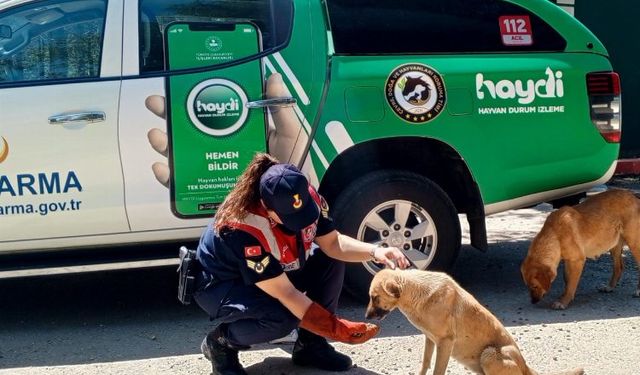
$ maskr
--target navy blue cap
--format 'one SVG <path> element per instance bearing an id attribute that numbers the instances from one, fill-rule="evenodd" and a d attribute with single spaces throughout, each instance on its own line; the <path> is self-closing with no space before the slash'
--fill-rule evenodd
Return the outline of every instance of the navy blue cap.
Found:
<path id="1" fill-rule="evenodd" d="M 272 166 L 261 176 L 260 183 L 260 195 L 266 207 L 276 213 L 286 228 L 293 231 L 299 231 L 312 224 L 318 219 L 320 213 L 318 207 L 309 192 L 309 183 L 305 176 L 294 166 L 290 164 L 277 164 Z"/>

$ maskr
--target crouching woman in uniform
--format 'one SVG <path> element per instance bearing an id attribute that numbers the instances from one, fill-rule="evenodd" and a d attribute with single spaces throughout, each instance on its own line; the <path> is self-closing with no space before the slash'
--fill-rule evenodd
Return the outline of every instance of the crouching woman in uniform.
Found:
<path id="1" fill-rule="evenodd" d="M 239 178 L 236 186 L 219 208 L 214 221 L 203 233 L 197 251 L 197 258 L 203 269 L 199 278 L 199 287 L 194 297 L 199 306 L 208 313 L 216 328 L 206 336 L 201 345 L 202 352 L 212 363 L 214 375 L 246 374 L 239 362 L 238 351 L 285 336 L 298 326 L 298 338 L 294 345 L 292 359 L 295 364 L 333 371 L 344 371 L 352 367 L 351 358 L 338 352 L 327 342 L 326 338 L 352 344 L 363 343 L 377 334 L 379 328 L 372 324 L 348 321 L 335 316 L 344 274 L 344 262 L 359 262 L 373 260 L 391 267 L 407 268 L 410 264 L 399 249 L 378 247 L 338 233 L 334 228 L 327 204 L 297 168 L 289 164 L 280 164 L 268 154 L 258 154 Z"/>

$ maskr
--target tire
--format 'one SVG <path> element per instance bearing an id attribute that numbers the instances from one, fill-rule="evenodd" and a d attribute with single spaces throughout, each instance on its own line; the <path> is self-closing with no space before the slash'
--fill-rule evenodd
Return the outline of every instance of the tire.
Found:
<path id="1" fill-rule="evenodd" d="M 461 230 L 456 208 L 447 195 L 437 184 L 422 176 L 411 172 L 392 170 L 383 170 L 368 174 L 352 183 L 339 195 L 332 207 L 332 214 L 337 228 L 340 232 L 366 242 L 399 247 L 412 259 L 419 259 L 413 262 L 418 268 L 443 271 L 450 271 L 458 255 L 461 243 Z M 360 263 L 348 263 L 345 278 L 345 289 L 359 301 L 367 302 L 369 285 L 375 273 L 381 269 L 379 265 L 369 261 Z M 400 215 L 399 223 L 395 217 Z"/>

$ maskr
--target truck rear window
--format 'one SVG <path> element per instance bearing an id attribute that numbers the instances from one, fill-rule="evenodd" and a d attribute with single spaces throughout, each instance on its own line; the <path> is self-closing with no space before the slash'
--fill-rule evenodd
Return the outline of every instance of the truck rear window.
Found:
<path id="1" fill-rule="evenodd" d="M 338 54 L 414 54 L 437 53 L 483 53 L 537 51 L 541 52 L 562 51 L 566 48 L 566 41 L 560 34 L 538 16 L 517 5 L 498 0 L 405 0 L 401 2 L 394 0 L 328 0 L 327 4 L 335 49 Z M 524 39 L 523 43 L 505 42 L 505 33 L 512 29 L 526 29 L 520 37 Z M 528 24 L 521 25 L 503 17 L 520 17 L 515 20 L 526 19 Z"/>

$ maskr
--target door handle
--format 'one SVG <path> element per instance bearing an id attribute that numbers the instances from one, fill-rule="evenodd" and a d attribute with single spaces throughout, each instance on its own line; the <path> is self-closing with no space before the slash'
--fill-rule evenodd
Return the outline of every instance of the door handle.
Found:
<path id="1" fill-rule="evenodd" d="M 55 125 L 72 123 L 79 122 L 85 122 L 90 123 L 101 122 L 106 120 L 106 114 L 103 112 L 96 111 L 98 112 L 90 112 L 68 113 L 57 115 L 50 116 L 48 119 L 49 123 Z"/>
<path id="2" fill-rule="evenodd" d="M 247 108 L 254 108 L 277 107 L 290 107 L 296 104 L 297 100 L 292 97 L 280 97 L 276 98 L 273 98 L 261 100 L 253 101 L 247 103 Z"/>

